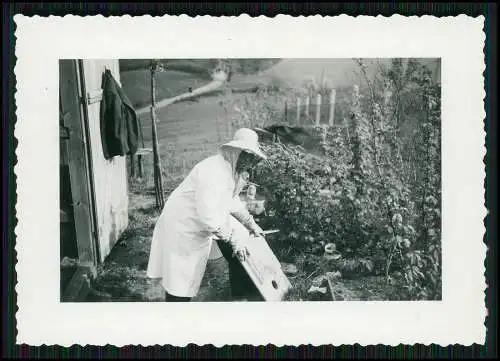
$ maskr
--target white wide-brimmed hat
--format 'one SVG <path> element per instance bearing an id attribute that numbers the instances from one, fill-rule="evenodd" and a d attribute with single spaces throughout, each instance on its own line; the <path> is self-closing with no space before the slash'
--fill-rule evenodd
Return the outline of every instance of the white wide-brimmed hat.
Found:
<path id="1" fill-rule="evenodd" d="M 258 134 L 251 129 L 245 128 L 240 128 L 235 134 L 233 140 L 229 142 L 222 145 L 224 147 L 231 147 L 239 149 L 245 151 L 249 152 L 263 159 L 267 159 L 266 155 L 261 151 L 260 146 L 258 140 Z"/>

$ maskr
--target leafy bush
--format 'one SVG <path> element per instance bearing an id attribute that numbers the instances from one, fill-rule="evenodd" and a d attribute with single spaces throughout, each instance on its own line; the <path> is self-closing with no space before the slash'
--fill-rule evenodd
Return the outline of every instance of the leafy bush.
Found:
<path id="1" fill-rule="evenodd" d="M 370 272 L 384 273 L 388 283 L 398 279 L 405 291 L 399 296 L 403 299 L 439 299 L 441 295 L 441 271 L 440 188 L 441 184 L 440 151 L 440 87 L 432 82 L 430 71 L 411 59 L 405 67 L 400 59 L 395 59 L 391 67 L 382 71 L 376 79 L 368 79 L 361 59 L 359 65 L 367 85 L 362 90 L 354 86 L 350 102 L 344 105 L 343 114 L 348 114 L 342 127 L 320 127 L 313 129 L 322 138 L 320 155 L 310 153 L 300 147 L 274 143 L 265 146 L 270 162 L 259 166 L 254 175 L 264 192 L 267 200 L 267 217 L 263 222 L 264 227 L 279 227 L 282 231 L 281 247 L 293 254 L 313 253 L 322 254 L 325 243 L 334 242 L 345 259 L 337 265 L 358 274 Z M 250 104 L 241 111 L 254 120 L 265 118 L 268 122 L 279 116 L 278 110 Z"/>

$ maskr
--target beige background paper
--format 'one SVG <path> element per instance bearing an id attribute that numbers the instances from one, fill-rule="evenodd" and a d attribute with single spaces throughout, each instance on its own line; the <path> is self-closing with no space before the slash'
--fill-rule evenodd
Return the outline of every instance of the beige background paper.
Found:
<path id="1" fill-rule="evenodd" d="M 229 344 L 274 344 L 278 346 L 304 344 L 395 344 L 434 343 L 439 345 L 485 343 L 485 253 L 483 220 L 486 215 L 483 184 L 485 173 L 483 158 L 485 154 L 484 109 L 484 18 L 459 17 L 348 17 L 302 17 L 278 16 L 274 18 L 242 16 L 229 18 L 175 16 L 109 17 L 28 17 L 16 15 L 16 93 L 17 121 L 14 133 L 18 140 L 16 172 L 18 193 L 16 239 L 18 285 L 17 343 L 59 345 L 138 345 L 169 344 L 183 346 L 189 343 L 222 345 Z M 176 304 L 158 303 L 109 303 L 59 304 L 59 271 L 58 76 L 58 59 L 63 58 L 154 58 L 274 57 L 284 58 L 393 57 L 442 57 L 442 153 L 443 300 L 439 302 L 395 302 L 211 303 Z"/>

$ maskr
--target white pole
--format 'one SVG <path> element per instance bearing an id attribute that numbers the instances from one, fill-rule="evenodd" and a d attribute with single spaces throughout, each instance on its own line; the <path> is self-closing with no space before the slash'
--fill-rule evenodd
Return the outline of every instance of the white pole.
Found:
<path id="1" fill-rule="evenodd" d="M 336 99 L 336 91 L 335 89 L 331 89 L 330 95 L 329 114 L 329 125 L 333 127 L 334 121 L 335 101 Z"/>
<path id="2" fill-rule="evenodd" d="M 321 107 L 321 95 L 319 92 L 316 97 L 316 126 L 318 126 L 320 125 Z"/>

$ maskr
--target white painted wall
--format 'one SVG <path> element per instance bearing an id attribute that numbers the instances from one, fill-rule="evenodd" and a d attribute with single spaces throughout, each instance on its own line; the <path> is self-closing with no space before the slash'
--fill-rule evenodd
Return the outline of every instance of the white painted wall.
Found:
<path id="1" fill-rule="evenodd" d="M 100 131 L 100 102 L 88 105 L 90 140 L 90 144 L 92 152 L 92 169 L 94 181 L 99 238 L 98 244 L 101 263 L 108 256 L 112 248 L 128 225 L 128 204 L 129 206 L 126 161 L 126 156 L 117 156 L 108 160 L 104 158 L 102 147 Z M 84 60 L 83 64 L 87 94 L 101 89 L 102 75 L 106 68 L 110 69 L 116 80 L 120 83 L 119 64 L 118 60 Z"/>

